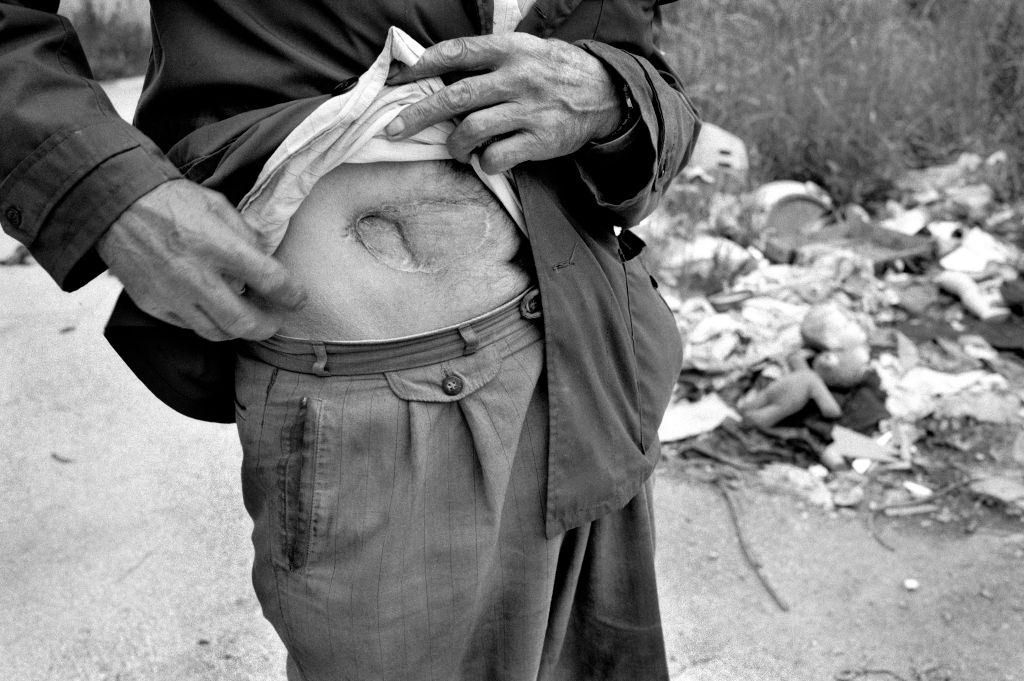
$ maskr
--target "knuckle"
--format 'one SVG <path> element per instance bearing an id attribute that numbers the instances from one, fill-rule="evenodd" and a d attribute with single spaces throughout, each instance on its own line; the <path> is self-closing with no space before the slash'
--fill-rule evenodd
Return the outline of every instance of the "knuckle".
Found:
<path id="1" fill-rule="evenodd" d="M 180 225 L 175 223 L 165 232 L 164 242 L 169 255 L 173 257 L 179 257 L 184 256 L 191 252 L 200 251 L 200 245 L 190 235 L 186 234 L 184 229 Z"/>
<path id="2" fill-rule="evenodd" d="M 437 53 L 439 60 L 442 64 L 449 65 L 462 62 L 468 54 L 469 50 L 468 41 L 464 38 L 456 38 L 440 43 L 437 47 Z"/>
<path id="3" fill-rule="evenodd" d="M 446 88 L 448 99 L 453 106 L 462 109 L 471 106 L 476 97 L 476 92 L 474 87 L 471 82 L 464 80 L 456 83 Z"/>

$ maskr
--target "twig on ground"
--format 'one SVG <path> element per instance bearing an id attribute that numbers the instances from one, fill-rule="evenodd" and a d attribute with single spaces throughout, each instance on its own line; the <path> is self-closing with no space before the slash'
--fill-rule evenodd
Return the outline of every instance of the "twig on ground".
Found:
<path id="1" fill-rule="evenodd" d="M 729 491 L 720 478 L 716 478 L 713 482 L 726 501 L 729 513 L 742 554 L 766 591 L 782 611 L 789 612 L 789 606 L 773 586 L 764 572 L 762 563 L 756 558 L 752 549 L 743 532 L 737 507 Z"/>
<path id="2" fill-rule="evenodd" d="M 907 681 L 903 677 L 888 669 L 873 669 L 864 668 L 860 669 L 850 669 L 841 671 L 835 675 L 835 681 L 855 681 L 866 676 L 871 676 L 884 675 L 895 681 Z"/>
<path id="3" fill-rule="evenodd" d="M 685 444 L 679 449 L 678 454 L 681 455 L 687 452 L 692 452 L 707 459 L 730 466 L 739 470 L 756 470 L 758 466 L 723 455 L 713 451 L 709 446 L 700 443 L 694 442 Z"/>
<path id="4" fill-rule="evenodd" d="M 970 484 L 977 479 L 973 476 L 941 488 L 925 499 L 916 500 L 907 502 L 896 502 L 876 507 L 872 510 L 875 512 L 883 512 L 890 509 L 899 508 L 910 508 L 932 503 L 936 500 Z"/>
<path id="5" fill-rule="evenodd" d="M 895 553 L 896 549 L 885 541 L 882 538 L 878 532 L 875 522 L 876 513 L 870 510 L 866 517 L 868 529 L 872 537 L 880 546 L 889 551 Z"/>
<path id="6" fill-rule="evenodd" d="M 155 553 L 155 550 L 149 550 L 134 564 L 124 571 L 115 582 L 120 583 L 134 572 L 149 558 Z"/>

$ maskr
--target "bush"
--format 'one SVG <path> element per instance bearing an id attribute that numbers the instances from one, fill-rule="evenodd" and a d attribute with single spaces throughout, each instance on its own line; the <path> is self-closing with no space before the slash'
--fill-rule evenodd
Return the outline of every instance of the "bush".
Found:
<path id="1" fill-rule="evenodd" d="M 91 2 L 84 2 L 70 17 L 78 35 L 95 77 L 100 80 L 140 75 L 146 72 L 151 45 L 151 36 L 147 25 L 116 11 L 101 11 Z"/>
<path id="2" fill-rule="evenodd" d="M 989 152 L 1001 147 L 1016 155 L 1024 139 L 1021 115 L 1024 110 L 1024 11 L 1018 10 L 1016 0 L 958 0 L 954 3 L 898 0 L 694 0 L 669 7 L 664 16 L 662 44 L 706 118 L 740 135 L 754 150 L 754 180 L 791 179 L 818 181 L 840 201 L 868 202 L 886 197 L 899 170 L 947 161 L 964 151 Z"/>

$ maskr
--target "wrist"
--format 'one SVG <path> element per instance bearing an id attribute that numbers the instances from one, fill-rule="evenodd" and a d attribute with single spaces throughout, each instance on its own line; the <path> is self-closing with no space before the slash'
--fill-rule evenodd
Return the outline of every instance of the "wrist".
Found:
<path id="1" fill-rule="evenodd" d="M 619 137 L 633 126 L 639 115 L 639 109 L 626 82 L 612 74 L 610 75 L 618 103 L 617 116 L 612 124 L 604 127 L 591 141 L 592 144 L 601 144 L 606 143 Z"/>

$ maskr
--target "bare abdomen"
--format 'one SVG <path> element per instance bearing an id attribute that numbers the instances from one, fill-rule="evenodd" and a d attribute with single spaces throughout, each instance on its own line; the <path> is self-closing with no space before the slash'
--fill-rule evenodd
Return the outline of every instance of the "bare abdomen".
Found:
<path id="1" fill-rule="evenodd" d="M 394 338 L 429 331 L 462 322 L 504 303 L 529 286 L 530 276 L 515 260 L 523 239 L 517 227 L 475 175 L 448 162 L 345 164 L 321 178 L 296 212 L 276 255 L 310 293 L 308 306 L 287 320 L 281 335 L 326 340 L 364 340 Z"/>

